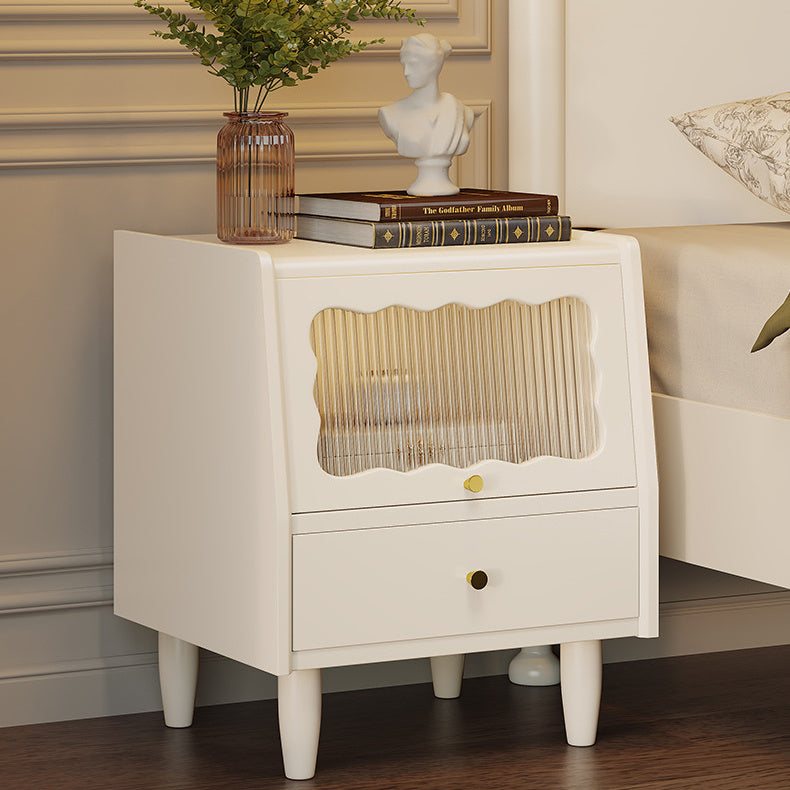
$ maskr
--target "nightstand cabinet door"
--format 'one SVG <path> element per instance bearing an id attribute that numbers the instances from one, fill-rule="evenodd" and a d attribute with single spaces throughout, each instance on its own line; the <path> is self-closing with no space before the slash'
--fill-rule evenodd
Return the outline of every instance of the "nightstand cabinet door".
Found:
<path id="1" fill-rule="evenodd" d="M 617 264 L 498 270 L 295 279 L 279 282 L 278 291 L 285 393 L 286 424 L 293 512 L 460 500 L 634 486 L 636 482 L 622 280 Z M 476 473 L 485 484 L 474 492 L 463 482 Z"/>

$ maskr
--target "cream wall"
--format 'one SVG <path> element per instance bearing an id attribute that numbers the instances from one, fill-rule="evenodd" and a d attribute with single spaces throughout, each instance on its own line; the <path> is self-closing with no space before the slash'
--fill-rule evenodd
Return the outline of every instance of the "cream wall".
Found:
<path id="1" fill-rule="evenodd" d="M 213 231 L 215 141 L 224 110 L 232 109 L 232 91 L 177 45 L 148 35 L 158 21 L 126 0 L 50 0 L 22 2 L 0 1 L 0 221 L 2 253 L 0 268 L 0 683 L 0 724 L 149 708 L 157 706 L 152 634 L 112 616 L 112 230 L 122 228 L 169 234 Z M 401 162 L 376 123 L 377 108 L 408 93 L 397 58 L 401 39 L 418 28 L 372 21 L 359 26 L 359 38 L 387 38 L 371 51 L 332 66 L 311 81 L 272 95 L 271 107 L 287 110 L 297 138 L 297 191 L 405 187 L 413 178 L 411 164 Z M 501 0 L 428 0 L 412 4 L 428 21 L 426 29 L 450 40 L 454 51 L 442 74 L 442 86 L 473 107 L 478 117 L 470 150 L 458 163 L 457 179 L 466 186 L 506 186 L 506 3 Z M 204 701 L 266 694 L 267 679 L 209 657 L 201 690 Z"/>
<path id="2" fill-rule="evenodd" d="M 169 234 L 212 232 L 214 225 L 214 145 L 222 114 L 232 101 L 229 90 L 176 45 L 147 35 L 156 21 L 126 0 L 0 2 L 0 242 L 0 653 L 0 725 L 158 708 L 153 635 L 112 615 L 112 230 L 122 228 Z M 397 59 L 400 39 L 411 32 L 409 26 L 378 23 L 361 26 L 360 37 L 387 36 L 385 45 L 330 68 L 310 82 L 272 96 L 271 107 L 289 111 L 297 146 L 297 191 L 403 187 L 413 178 L 411 165 L 400 162 L 376 123 L 376 109 L 407 93 Z M 507 0 L 428 0 L 412 4 L 428 21 L 427 30 L 449 39 L 455 49 L 443 72 L 442 86 L 473 107 L 478 117 L 470 150 L 458 163 L 457 179 L 463 186 L 507 186 Z M 272 679 L 215 657 L 204 656 L 199 702 L 204 703 L 273 695 Z M 327 690 L 427 680 L 424 661 L 327 671 Z M 710 593 L 712 581 L 670 570 L 679 597 L 710 600 L 717 617 L 730 617 L 720 604 L 733 587 Z M 769 628 L 789 604 L 764 590 L 740 586 L 736 595 L 770 600 Z M 504 672 L 508 654 L 481 654 L 470 661 L 471 673 Z M 693 650 L 731 646 L 716 624 L 713 638 L 695 642 Z M 645 653 L 630 644 L 611 648 L 613 659 Z M 687 643 L 680 638 L 664 649 L 681 653 Z M 749 636 L 753 643 L 770 638 L 760 634 Z"/>

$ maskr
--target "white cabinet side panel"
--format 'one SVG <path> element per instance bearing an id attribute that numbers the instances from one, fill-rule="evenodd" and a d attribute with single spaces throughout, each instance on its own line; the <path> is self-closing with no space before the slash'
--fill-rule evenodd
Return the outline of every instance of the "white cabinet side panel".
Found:
<path id="1" fill-rule="evenodd" d="M 658 480 L 648 354 L 640 250 L 637 242 L 633 237 L 610 235 L 621 248 L 624 314 L 636 468 L 640 515 L 640 620 L 639 637 L 658 637 L 658 561 L 659 507 Z M 591 240 L 600 238 L 600 234 L 586 234 Z"/>
<path id="2" fill-rule="evenodd" d="M 269 257 L 250 250 L 119 232 L 116 241 L 115 284 L 115 570 L 116 614 L 274 673 L 287 672 L 289 633 L 288 619 L 289 557 L 286 488 L 282 463 L 282 444 L 275 306 Z"/>

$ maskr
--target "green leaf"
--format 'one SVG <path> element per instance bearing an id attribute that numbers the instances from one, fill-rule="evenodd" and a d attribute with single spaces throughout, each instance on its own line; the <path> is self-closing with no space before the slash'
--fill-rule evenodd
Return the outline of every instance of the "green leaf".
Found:
<path id="1" fill-rule="evenodd" d="M 758 337 L 751 350 L 753 352 L 758 351 L 768 346 L 771 342 L 790 328 L 790 293 L 783 303 L 768 319 L 760 332 Z"/>
<path id="2" fill-rule="evenodd" d="M 212 74 L 220 77 L 235 89 L 235 106 L 247 106 L 247 93 L 251 85 L 262 86 L 260 102 L 272 91 L 309 79 L 332 63 L 382 40 L 351 42 L 349 38 L 353 23 L 372 17 L 396 21 L 400 20 L 423 25 L 413 9 L 403 8 L 398 0 L 186 0 L 186 4 L 214 27 L 210 33 L 185 14 L 141 0 L 132 0 L 135 5 L 165 22 L 165 30 L 157 29 L 151 34 L 165 39 L 176 40 L 195 55 Z"/>

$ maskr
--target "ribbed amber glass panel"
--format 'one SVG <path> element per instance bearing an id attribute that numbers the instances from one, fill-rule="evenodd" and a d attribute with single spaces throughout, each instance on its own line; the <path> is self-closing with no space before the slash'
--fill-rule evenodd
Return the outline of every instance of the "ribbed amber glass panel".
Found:
<path id="1" fill-rule="evenodd" d="M 287 113 L 269 112 L 223 113 L 228 119 L 217 136 L 217 234 L 220 240 L 235 243 L 280 243 L 290 241 L 294 235 L 294 134 L 284 121 Z"/>
<path id="2" fill-rule="evenodd" d="M 599 443 L 590 342 L 592 325 L 588 305 L 578 298 L 564 297 L 535 306 L 507 300 L 479 310 L 452 303 L 428 312 L 394 306 L 369 314 L 331 307 L 316 315 L 311 326 L 311 340 L 318 364 L 314 395 L 321 419 L 317 456 L 324 471 L 342 477 L 376 467 L 406 471 L 434 462 L 462 468 L 490 458 L 517 464 L 539 456 L 581 459 L 595 452 Z"/>

